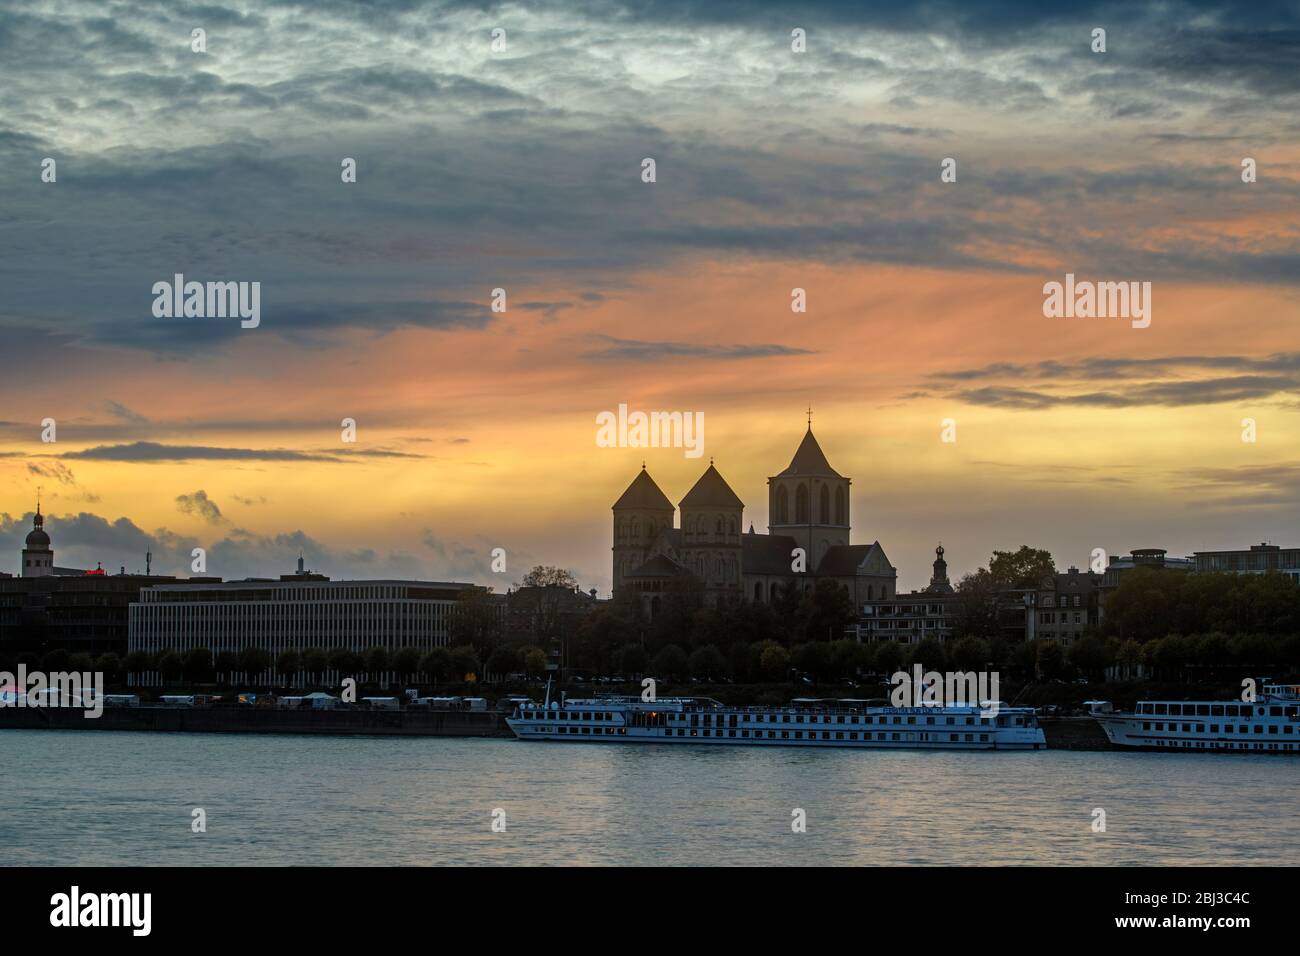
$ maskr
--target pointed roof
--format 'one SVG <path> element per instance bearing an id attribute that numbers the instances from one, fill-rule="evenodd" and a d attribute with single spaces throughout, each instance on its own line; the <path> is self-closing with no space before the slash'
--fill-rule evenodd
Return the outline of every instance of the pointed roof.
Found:
<path id="1" fill-rule="evenodd" d="M 672 503 L 649 475 L 644 466 L 613 506 L 613 510 L 636 509 L 666 510 L 670 511 L 674 510 Z"/>
<path id="2" fill-rule="evenodd" d="M 711 463 L 709 467 L 681 501 L 679 507 L 726 507 L 743 508 L 743 503 Z"/>
<path id="3" fill-rule="evenodd" d="M 842 477 L 832 468 L 809 427 L 789 466 L 777 476 L 815 475 L 819 476 Z"/>
<path id="4" fill-rule="evenodd" d="M 834 545 L 828 548 L 817 569 L 818 575 L 851 576 L 859 574 L 887 574 L 894 570 L 878 541 L 868 545 Z"/>

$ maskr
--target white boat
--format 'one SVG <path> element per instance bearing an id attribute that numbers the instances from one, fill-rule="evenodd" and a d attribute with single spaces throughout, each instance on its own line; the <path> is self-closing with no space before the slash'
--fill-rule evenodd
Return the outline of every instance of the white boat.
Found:
<path id="1" fill-rule="evenodd" d="M 1045 750 L 1046 742 L 1032 709 L 1000 706 L 987 716 L 978 706 L 925 706 L 900 708 L 868 705 L 858 701 L 806 701 L 784 707 L 726 706 L 710 698 L 672 698 L 644 701 L 637 697 L 607 697 L 518 704 L 506 723 L 521 741 L 784 746 L 843 748 L 979 750 Z"/>
<path id="2" fill-rule="evenodd" d="M 1285 753 L 1300 753 L 1300 686 L 1265 682 L 1256 701 L 1140 701 L 1133 712 L 1114 712 L 1106 701 L 1090 702 L 1093 717 L 1098 721 L 1111 743 L 1118 747 L 1170 751 L 1223 751 Z"/>

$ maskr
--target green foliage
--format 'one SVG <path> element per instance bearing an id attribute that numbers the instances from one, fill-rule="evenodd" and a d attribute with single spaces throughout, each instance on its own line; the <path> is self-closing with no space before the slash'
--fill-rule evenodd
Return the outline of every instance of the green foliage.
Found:
<path id="1" fill-rule="evenodd" d="M 653 669 L 657 677 L 668 680 L 681 680 L 687 675 L 690 665 L 687 655 L 681 647 L 675 644 L 667 644 L 653 658 Z"/>
<path id="2" fill-rule="evenodd" d="M 1051 552 L 1022 545 L 1016 552 L 994 551 L 989 563 L 988 572 L 995 586 L 1003 588 L 1025 588 L 1038 587 L 1048 582 L 1056 572 Z"/>
<path id="3" fill-rule="evenodd" d="M 779 644 L 773 641 L 767 641 L 760 645 L 759 658 L 759 664 L 762 672 L 769 680 L 780 681 L 788 680 L 791 661 L 789 653 Z"/>
<path id="4" fill-rule="evenodd" d="M 190 649 L 183 657 L 183 674 L 186 680 L 192 683 L 198 683 L 211 681 L 215 675 L 213 655 L 209 648 L 203 647 Z"/>
<path id="5" fill-rule="evenodd" d="M 420 668 L 420 652 L 417 648 L 409 647 L 403 647 L 394 653 L 390 662 L 390 668 L 403 680 L 409 680 Z"/>
<path id="6" fill-rule="evenodd" d="M 1240 575 L 1224 573 L 1195 574 L 1152 568 L 1138 568 L 1125 575 L 1116 589 L 1107 597 L 1103 627 L 1106 634 L 1143 643 L 1173 634 L 1272 635 L 1300 634 L 1300 582 L 1284 574 Z"/>
<path id="7" fill-rule="evenodd" d="M 538 565 L 531 569 L 523 578 L 522 587 L 559 587 L 571 591 L 577 587 L 577 579 L 571 571 L 555 567 Z"/>
<path id="8" fill-rule="evenodd" d="M 689 660 L 689 668 L 692 676 L 703 679 L 716 680 L 725 676 L 728 670 L 727 661 L 716 646 L 709 644 L 697 648 L 691 654 Z"/>
<path id="9" fill-rule="evenodd" d="M 418 668 L 421 673 L 435 682 L 450 676 L 452 671 L 452 660 L 449 650 L 445 647 L 435 647 L 423 655 L 420 659 Z"/>

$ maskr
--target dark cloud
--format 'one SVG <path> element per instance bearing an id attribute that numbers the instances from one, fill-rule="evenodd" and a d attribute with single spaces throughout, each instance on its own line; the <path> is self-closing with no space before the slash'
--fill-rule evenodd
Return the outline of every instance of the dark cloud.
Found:
<path id="1" fill-rule="evenodd" d="M 202 488 L 191 494 L 183 494 L 176 497 L 176 503 L 179 510 L 183 513 L 198 516 L 209 523 L 216 524 L 222 523 L 224 519 L 219 506 L 211 500 Z"/>
<path id="2" fill-rule="evenodd" d="M 653 362 L 681 359 L 705 358 L 723 360 L 803 355 L 814 354 L 810 350 L 776 344 L 711 345 L 662 341 L 643 341 L 620 339 L 607 336 L 595 337 L 607 343 L 604 347 L 588 351 L 585 356 L 591 359 L 620 361 Z"/>

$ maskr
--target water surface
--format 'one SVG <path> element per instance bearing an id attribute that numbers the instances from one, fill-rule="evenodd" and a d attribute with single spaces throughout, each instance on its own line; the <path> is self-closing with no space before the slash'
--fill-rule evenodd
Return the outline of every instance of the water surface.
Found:
<path id="1" fill-rule="evenodd" d="M 0 788 L 0 847 L 9 865 L 559 864 L 938 865 L 1066 864 L 1071 865 L 1288 863 L 1300 848 L 1296 798 L 1300 759 L 1267 756 L 1066 752 L 970 753 L 531 743 L 495 739 L 289 736 L 4 730 L 0 735 L 5 780 Z M 192 809 L 206 810 L 207 833 L 191 832 Z M 791 832 L 793 809 L 806 811 L 807 833 Z M 1092 832 L 1093 808 L 1106 810 L 1106 833 Z M 492 814 L 504 810 L 506 832 L 492 833 Z"/>

